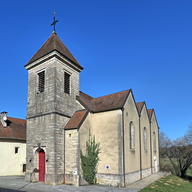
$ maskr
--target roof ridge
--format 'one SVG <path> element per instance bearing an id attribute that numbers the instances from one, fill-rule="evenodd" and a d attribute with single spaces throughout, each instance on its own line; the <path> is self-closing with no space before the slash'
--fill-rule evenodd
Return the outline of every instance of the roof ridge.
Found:
<path id="1" fill-rule="evenodd" d="M 141 101 L 143 102 L 138 102 L 135 104 L 144 103 L 145 103 L 145 101 Z"/>
<path id="2" fill-rule="evenodd" d="M 37 55 L 39 50 L 45 45 L 49 43 L 48 42 L 53 38 L 53 33 L 43 44 L 38 50 L 31 58 L 27 63 L 26 65 L 29 64 L 32 59 Z M 34 60 L 35 61 L 38 59 Z"/>
<path id="3" fill-rule="evenodd" d="M 79 63 L 73 55 L 66 46 L 61 40 L 58 36 L 57 37 L 65 47 L 69 52 L 71 56 L 75 59 L 76 62 L 80 65 Z M 71 60 L 70 57 L 69 59 Z"/>
<path id="4" fill-rule="evenodd" d="M 91 99 L 92 100 L 104 97 L 117 94 L 120 93 L 128 91 L 132 90 L 131 89 L 127 89 L 129 90 L 126 90 L 114 93 L 102 96 Z"/>
<path id="5" fill-rule="evenodd" d="M 95 99 L 93 97 L 81 91 L 78 92 L 80 92 L 85 95 L 85 96 L 90 97 L 93 99 Z"/>
<path id="6" fill-rule="evenodd" d="M 16 118 L 7 116 L 9 117 L 6 118 L 10 118 L 22 120 L 26 121 L 26 119 Z"/>

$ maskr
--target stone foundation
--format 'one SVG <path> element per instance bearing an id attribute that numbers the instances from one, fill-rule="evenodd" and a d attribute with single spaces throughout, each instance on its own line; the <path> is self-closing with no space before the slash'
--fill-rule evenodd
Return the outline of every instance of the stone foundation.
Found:
<path id="1" fill-rule="evenodd" d="M 64 183 L 64 175 L 62 174 L 55 174 L 57 175 L 51 174 L 45 174 L 45 182 L 46 184 L 55 186 L 56 185 L 60 185 Z"/>
<path id="2" fill-rule="evenodd" d="M 67 174 L 65 176 L 65 184 L 71 184 L 75 186 L 79 186 L 80 184 L 80 176 L 79 175 Z"/>
<path id="3" fill-rule="evenodd" d="M 138 171 L 134 172 L 125 174 L 125 180 L 126 186 L 139 180 L 140 180 L 140 171 Z"/>
<path id="4" fill-rule="evenodd" d="M 146 169 L 142 170 L 142 178 L 144 178 L 151 175 L 151 168 Z"/>
<path id="5" fill-rule="evenodd" d="M 123 187 L 124 185 L 124 179 L 123 175 L 115 174 L 105 174 L 97 173 L 96 175 L 97 183 L 105 185 L 116 186 L 118 186 Z"/>
<path id="6" fill-rule="evenodd" d="M 56 186 L 54 185 L 59 185 L 64 183 L 64 175 L 62 174 L 55 174 L 57 175 L 51 174 L 45 174 L 45 184 L 51 185 Z M 39 181 L 39 177 L 38 173 L 33 173 L 35 172 L 31 173 L 27 172 L 25 174 L 25 181 L 30 182 L 37 182 Z"/>

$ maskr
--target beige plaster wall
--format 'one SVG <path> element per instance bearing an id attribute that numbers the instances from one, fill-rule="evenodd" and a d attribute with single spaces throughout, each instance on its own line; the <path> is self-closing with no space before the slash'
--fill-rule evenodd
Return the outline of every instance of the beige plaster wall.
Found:
<path id="1" fill-rule="evenodd" d="M 147 112 L 146 105 L 144 105 L 141 113 L 140 120 L 141 136 L 141 149 L 142 165 L 142 169 L 147 169 L 151 167 L 151 162 L 150 157 L 151 159 L 150 143 L 150 124 Z M 147 132 L 147 150 L 144 150 L 144 127 L 146 128 Z"/>
<path id="2" fill-rule="evenodd" d="M 139 134 L 139 118 L 138 114 L 134 101 L 132 93 L 130 93 L 124 106 L 124 144 L 125 162 L 125 173 L 129 173 L 139 171 L 140 169 L 140 153 Z M 130 127 L 130 123 L 131 121 L 133 122 L 135 129 L 135 149 L 130 149 L 130 130 L 129 132 Z"/>
<path id="3" fill-rule="evenodd" d="M 93 133 L 95 134 L 96 138 L 96 142 L 100 142 L 101 153 L 99 154 L 100 160 L 98 168 L 98 173 L 113 174 L 120 174 L 122 170 L 122 160 L 121 162 L 120 158 L 122 155 L 122 150 L 120 144 L 122 141 L 121 137 L 122 119 L 122 110 L 112 110 L 114 111 L 109 111 L 105 112 L 97 113 L 94 114 L 94 122 Z M 110 170 L 106 170 L 106 166 L 110 166 Z"/>
<path id="4" fill-rule="evenodd" d="M 159 147 L 158 142 L 158 127 L 155 115 L 155 113 L 152 114 L 151 123 L 151 136 L 152 152 L 152 166 L 154 171 L 154 158 L 156 155 L 157 166 L 159 166 L 159 150 L 158 145 Z M 153 140 L 153 132 L 155 132 L 156 138 L 156 151 L 154 151 Z"/>
<path id="5" fill-rule="evenodd" d="M 76 99 L 76 108 L 77 112 L 78 110 L 82 110 L 85 109 Z"/>
<path id="6" fill-rule="evenodd" d="M 26 143 L 21 141 L 13 140 L 0 140 L 0 149 L 1 153 L 0 160 L 0 176 L 11 175 L 24 175 L 23 170 L 23 164 L 26 164 Z M 19 147 L 19 154 L 15 154 L 15 147 Z"/>
<path id="7" fill-rule="evenodd" d="M 82 150 L 84 155 L 86 148 L 86 141 L 88 140 L 89 136 L 89 129 L 90 127 L 92 136 L 95 135 L 95 139 L 97 143 L 100 142 L 100 146 L 101 152 L 99 155 L 100 159 L 98 169 L 98 173 L 113 174 L 119 174 L 119 169 L 121 169 L 121 164 L 123 163 L 119 161 L 119 154 L 122 152 L 119 146 L 119 142 L 121 142 L 121 140 L 119 140 L 121 127 L 122 127 L 122 111 L 120 110 L 112 110 L 114 111 L 109 111 L 91 114 L 90 112 L 82 125 L 80 129 L 80 147 Z M 106 170 L 106 165 L 110 166 L 110 170 Z"/>

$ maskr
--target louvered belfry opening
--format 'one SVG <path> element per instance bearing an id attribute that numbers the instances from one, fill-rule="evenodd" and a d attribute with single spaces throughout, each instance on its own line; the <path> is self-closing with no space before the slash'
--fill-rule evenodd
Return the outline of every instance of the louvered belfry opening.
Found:
<path id="1" fill-rule="evenodd" d="M 38 91 L 40 92 L 44 92 L 45 86 L 45 71 L 41 71 L 43 72 L 38 73 L 39 82 L 38 83 Z"/>
<path id="2" fill-rule="evenodd" d="M 65 72 L 64 75 L 64 92 L 70 94 L 70 75 L 69 74 Z"/>

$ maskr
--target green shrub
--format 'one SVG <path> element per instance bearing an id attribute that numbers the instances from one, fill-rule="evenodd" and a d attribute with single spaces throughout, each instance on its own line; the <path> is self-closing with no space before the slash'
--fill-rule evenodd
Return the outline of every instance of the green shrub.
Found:
<path id="1" fill-rule="evenodd" d="M 89 184 L 93 184 L 96 183 L 96 179 L 97 167 L 99 159 L 98 154 L 100 153 L 100 149 L 99 147 L 100 143 L 96 143 L 95 141 L 95 137 L 94 135 L 92 139 L 91 136 L 90 129 L 89 131 L 89 139 L 90 140 L 86 141 L 86 155 L 83 155 L 82 150 L 80 149 L 81 167 L 83 172 L 83 176 L 84 180 L 88 182 Z"/>

